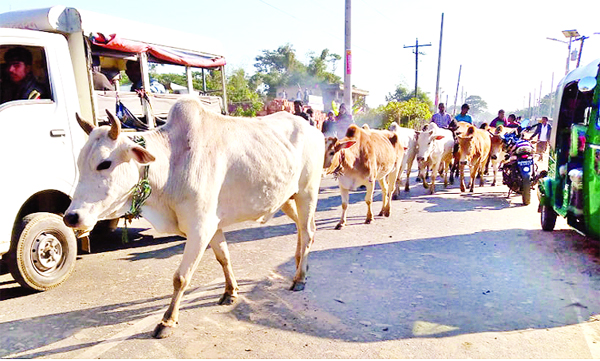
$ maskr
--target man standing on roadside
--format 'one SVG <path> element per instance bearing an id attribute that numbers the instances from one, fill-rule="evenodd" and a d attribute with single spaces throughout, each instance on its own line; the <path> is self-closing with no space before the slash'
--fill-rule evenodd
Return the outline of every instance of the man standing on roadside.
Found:
<path id="1" fill-rule="evenodd" d="M 445 113 L 445 107 L 444 103 L 439 103 L 438 110 L 439 108 L 439 112 L 434 114 L 432 117 L 430 122 L 431 122 L 435 123 L 438 127 L 447 129 L 451 121 L 451 118 L 449 114 Z"/>
<path id="2" fill-rule="evenodd" d="M 536 153 L 539 155 L 539 159 L 542 160 L 547 148 L 547 144 L 550 138 L 551 130 L 551 126 L 548 122 L 548 117 L 544 116 L 541 121 L 541 123 L 536 124 L 531 128 L 535 128 L 533 135 L 528 139 L 531 140 L 536 136 L 538 136 L 538 141 L 536 145 Z"/>

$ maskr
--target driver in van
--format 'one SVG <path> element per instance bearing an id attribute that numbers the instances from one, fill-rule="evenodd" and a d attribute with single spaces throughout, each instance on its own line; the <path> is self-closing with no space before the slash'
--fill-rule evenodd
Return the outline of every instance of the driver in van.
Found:
<path id="1" fill-rule="evenodd" d="M 4 56 L 5 81 L 2 87 L 1 98 L 1 103 L 14 100 L 29 99 L 37 99 L 48 98 L 48 93 L 45 89 L 35 78 L 32 72 L 32 62 L 33 58 L 30 51 L 23 47 L 15 47 L 8 50 Z"/>

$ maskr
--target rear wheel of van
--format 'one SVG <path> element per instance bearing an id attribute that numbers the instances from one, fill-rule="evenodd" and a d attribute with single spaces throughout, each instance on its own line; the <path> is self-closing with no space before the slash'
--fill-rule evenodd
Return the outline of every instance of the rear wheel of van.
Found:
<path id="1" fill-rule="evenodd" d="M 56 287 L 65 281 L 70 275 L 74 269 L 77 252 L 77 242 L 73 230 L 67 227 L 60 216 L 50 213 L 34 213 L 23 218 L 16 231 L 7 259 L 7 263 L 11 274 L 21 286 L 38 291 L 45 291 Z"/>

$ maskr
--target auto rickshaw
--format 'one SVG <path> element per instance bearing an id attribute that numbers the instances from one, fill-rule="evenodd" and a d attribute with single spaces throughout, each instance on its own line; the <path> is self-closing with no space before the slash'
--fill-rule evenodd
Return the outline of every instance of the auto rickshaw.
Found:
<path id="1" fill-rule="evenodd" d="M 538 188 L 539 204 L 538 210 L 541 214 L 541 226 L 544 231 L 553 231 L 558 214 L 564 217 L 569 225 L 584 235 L 600 239 L 600 74 L 599 70 L 600 58 L 587 65 L 573 70 L 562 79 L 557 88 L 555 108 L 553 114 L 554 123 L 551 130 L 548 170 L 548 175 L 540 181 Z"/>

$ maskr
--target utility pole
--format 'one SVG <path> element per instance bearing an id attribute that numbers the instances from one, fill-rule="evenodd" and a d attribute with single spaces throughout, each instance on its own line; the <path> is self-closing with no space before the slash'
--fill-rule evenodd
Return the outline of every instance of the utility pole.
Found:
<path id="1" fill-rule="evenodd" d="M 418 58 L 419 52 L 421 55 L 425 55 L 424 53 L 420 53 L 419 51 L 419 47 L 427 46 L 431 46 L 431 44 L 432 43 L 419 45 L 418 41 L 418 37 L 416 40 L 416 44 L 411 46 L 404 46 L 404 48 L 415 48 L 414 52 L 416 56 L 415 85 L 415 96 L 413 97 L 417 98 L 418 80 Z"/>
<path id="2" fill-rule="evenodd" d="M 352 87 L 351 76 L 352 64 L 351 57 L 352 59 L 351 44 L 351 0 L 345 0 L 345 58 L 344 87 L 344 91 L 343 100 L 346 106 L 347 111 L 352 115 Z"/>
<path id="3" fill-rule="evenodd" d="M 460 80 L 462 68 L 462 63 L 459 68 L 458 80 L 457 85 L 456 93 L 454 103 L 453 115 L 457 114 L 456 113 L 456 108 L 459 88 L 460 84 Z"/>
<path id="4" fill-rule="evenodd" d="M 577 61 L 576 67 L 579 67 L 581 58 L 582 48 L 583 50 L 584 41 L 590 37 L 586 36 L 582 36 L 578 39 L 575 40 L 581 40 L 580 48 Z"/>
<path id="5" fill-rule="evenodd" d="M 444 17 L 444 13 L 442 13 L 441 18 L 440 40 L 439 43 L 438 65 L 437 70 L 436 87 L 435 100 L 435 109 L 439 108 L 438 107 L 439 101 L 439 91 L 440 75 L 441 63 L 442 47 L 443 27 Z"/>

